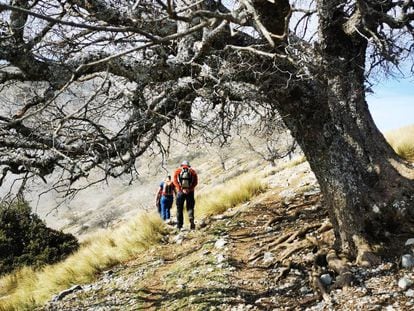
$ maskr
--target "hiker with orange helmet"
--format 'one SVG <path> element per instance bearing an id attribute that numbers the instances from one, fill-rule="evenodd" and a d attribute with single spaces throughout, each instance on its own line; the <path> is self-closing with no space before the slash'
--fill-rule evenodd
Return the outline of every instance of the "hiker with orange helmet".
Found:
<path id="1" fill-rule="evenodd" d="M 196 172 L 190 165 L 189 161 L 183 161 L 180 166 L 180 167 L 175 170 L 173 176 L 173 182 L 177 190 L 176 202 L 177 212 L 177 228 L 181 229 L 183 225 L 183 213 L 184 205 L 186 202 L 186 207 L 189 219 L 190 225 L 190 229 L 195 229 L 194 216 L 195 199 L 194 198 L 194 190 L 198 183 L 198 177 Z"/>

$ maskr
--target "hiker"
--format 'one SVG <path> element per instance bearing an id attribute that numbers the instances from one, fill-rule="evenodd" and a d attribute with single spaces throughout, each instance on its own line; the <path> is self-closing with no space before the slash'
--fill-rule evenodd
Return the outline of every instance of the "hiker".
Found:
<path id="1" fill-rule="evenodd" d="M 198 178 L 197 174 L 188 161 L 183 161 L 180 166 L 180 167 L 175 170 L 173 177 L 173 182 L 177 190 L 176 202 L 177 212 L 177 225 L 178 229 L 181 229 L 183 225 L 183 210 L 185 201 L 190 224 L 190 229 L 193 230 L 195 229 L 194 216 L 195 198 L 194 200 L 194 189 L 198 183 Z"/>
<path id="2" fill-rule="evenodd" d="M 158 210 L 160 215 L 163 220 L 169 222 L 170 220 L 170 210 L 172 206 L 173 202 L 173 198 L 176 191 L 175 186 L 171 179 L 171 175 L 168 175 L 165 180 L 160 183 L 160 185 L 159 190 L 157 194 L 157 204 Z"/>

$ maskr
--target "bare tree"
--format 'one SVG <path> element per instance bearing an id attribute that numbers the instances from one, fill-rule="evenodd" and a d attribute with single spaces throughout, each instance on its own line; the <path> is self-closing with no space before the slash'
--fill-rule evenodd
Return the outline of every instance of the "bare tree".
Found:
<path id="1" fill-rule="evenodd" d="M 246 135 L 242 135 L 242 141 L 244 142 L 248 149 L 255 153 L 272 166 L 276 166 L 278 160 L 288 157 L 291 159 L 293 154 L 298 148 L 296 141 L 293 139 L 285 125 L 280 121 L 280 117 L 276 113 L 273 117 L 269 116 L 262 118 L 251 128 L 249 130 L 253 133 L 253 137 Z"/>
<path id="2" fill-rule="evenodd" d="M 210 135 L 225 135 L 233 124 L 242 123 L 252 115 L 277 110 L 305 154 L 319 182 L 336 234 L 336 247 L 362 263 L 375 263 L 380 249 L 387 250 L 401 242 L 401 234 L 413 233 L 413 198 L 412 166 L 400 159 L 388 145 L 372 120 L 366 104 L 366 86 L 372 73 L 394 68 L 404 60 L 412 65 L 414 4 L 412 0 L 319 0 L 309 1 L 237 0 L 233 1 L 145 0 L 138 1 L 108 0 L 11 0 L 0 3 L 1 16 L 0 29 L 1 89 L 4 94 L 19 87 L 19 92 L 5 97 L 0 117 L 0 164 L 2 168 L 2 180 L 10 173 L 45 178 L 54 171 L 62 172 L 59 184 L 65 180 L 71 184 L 94 169 L 100 169 L 108 176 L 117 176 L 133 172 L 135 159 L 152 146 L 165 126 L 181 120 L 192 131 L 199 129 Z"/>

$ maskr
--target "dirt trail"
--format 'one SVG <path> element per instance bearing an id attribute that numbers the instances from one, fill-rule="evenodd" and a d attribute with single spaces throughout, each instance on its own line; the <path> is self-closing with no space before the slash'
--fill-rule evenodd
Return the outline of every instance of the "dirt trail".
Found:
<path id="1" fill-rule="evenodd" d="M 301 293 L 295 290 L 307 285 L 309 279 L 307 275 L 310 267 L 305 265 L 302 258 L 293 264 L 289 260 L 289 265 L 283 265 L 277 258 L 285 249 L 281 248 L 276 251 L 271 250 L 279 245 L 274 242 L 283 236 L 293 235 L 304 226 L 314 223 L 316 227 L 325 221 L 325 213 L 316 212 L 319 206 L 319 196 L 305 198 L 300 197 L 292 201 L 290 210 L 281 202 L 277 202 L 267 199 L 241 214 L 239 220 L 243 226 L 230 231 L 234 249 L 231 260 L 237 263 L 237 269 L 232 277 L 235 284 L 245 292 L 245 302 L 251 304 L 256 308 L 263 310 L 272 310 L 276 308 L 297 309 L 297 304 L 292 305 L 292 299 L 296 300 L 302 297 Z M 286 258 L 291 258 L 305 252 L 311 252 L 311 248 L 299 247 L 296 251 L 292 249 L 291 255 Z M 292 246 L 299 245 L 299 238 L 293 241 Z M 309 213 L 305 212 L 309 209 L 315 212 Z M 288 276 L 293 272 L 294 277 Z"/>
<path id="2" fill-rule="evenodd" d="M 321 292 L 315 289 L 315 256 L 320 248 L 331 244 L 332 232 L 319 194 L 309 195 L 300 194 L 288 200 L 279 200 L 273 193 L 269 192 L 242 206 L 215 217 L 203 228 L 192 231 L 179 232 L 172 228 L 165 238 L 165 243 L 154 248 L 125 265 L 114 268 L 113 273 L 92 284 L 91 288 L 69 295 L 59 302 L 49 305 L 45 310 L 100 310 L 226 310 L 230 311 L 255 310 L 382 310 L 410 310 L 414 305 L 414 298 L 410 298 L 411 292 L 398 289 L 398 279 L 409 272 L 399 270 L 396 264 L 389 262 L 368 270 L 352 266 L 354 281 L 352 287 L 335 289 L 335 276 L 322 261 L 317 268 L 317 280 L 321 275 L 332 276 L 332 285 L 326 286 L 327 292 L 323 300 Z"/>
<path id="3" fill-rule="evenodd" d="M 303 297 L 301 293 L 295 290 L 304 286 L 308 281 L 308 277 L 304 271 L 310 268 L 304 266 L 302 271 L 277 266 L 276 254 L 273 258 L 269 251 L 259 252 L 273 242 L 279 236 L 288 232 L 295 233 L 302 225 L 311 223 L 313 219 L 318 225 L 324 221 L 325 213 L 306 213 L 306 208 L 311 207 L 312 212 L 318 208 L 319 197 L 300 198 L 292 202 L 292 206 L 297 205 L 288 212 L 282 203 L 273 201 L 265 196 L 257 202 L 240 211 L 224 216 L 199 232 L 188 233 L 182 244 L 178 246 L 171 243 L 163 246 L 160 256 L 164 258 L 164 264 L 155 269 L 151 278 L 139 289 L 142 294 L 142 307 L 149 310 L 174 309 L 198 310 L 242 308 L 247 305 L 249 309 L 264 310 L 271 310 L 276 308 L 295 309 L 292 305 L 292 299 L 296 300 Z M 182 283 L 171 277 L 174 269 L 185 270 L 186 264 L 190 265 L 186 275 L 178 275 Z M 187 278 L 198 269 L 209 271 L 211 275 L 195 279 Z M 224 239 L 227 243 L 224 249 L 218 249 L 212 246 L 219 239 Z M 176 301 L 183 300 L 187 294 L 190 302 L 184 305 Z M 296 274 L 293 278 L 289 278 L 290 269 Z M 258 257 L 253 260 L 251 258 L 257 251 Z M 266 252 L 268 259 L 263 262 L 263 256 Z M 224 258 L 221 264 L 217 257 Z M 313 296 L 311 289 L 306 290 Z M 279 279 L 284 279 L 282 283 L 278 283 Z M 296 250 L 299 252 L 307 247 Z M 294 210 L 299 208 L 301 213 Z M 300 282 L 295 284 L 292 280 Z M 281 271 L 285 271 L 281 277 Z M 207 267 L 209 261 L 211 266 Z"/>

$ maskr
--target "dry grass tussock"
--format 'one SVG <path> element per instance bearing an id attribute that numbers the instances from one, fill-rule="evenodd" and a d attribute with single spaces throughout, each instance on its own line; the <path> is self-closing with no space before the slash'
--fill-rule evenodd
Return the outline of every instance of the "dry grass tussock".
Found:
<path id="1" fill-rule="evenodd" d="M 11 310 L 31 310 L 36 306 L 42 305 L 57 293 L 76 284 L 88 283 L 94 280 L 98 273 L 119 263 L 131 259 L 136 255 L 159 242 L 165 232 L 166 228 L 158 215 L 154 212 L 140 214 L 133 221 L 114 230 L 104 230 L 92 235 L 84 241 L 80 249 L 64 261 L 53 265 L 47 266 L 38 271 L 28 268 L 24 268 L 0 279 L 0 311 Z M 197 197 L 197 216 L 202 217 L 220 213 L 239 204 L 247 201 L 257 194 L 265 190 L 265 186 L 252 174 L 244 174 L 215 188 L 207 193 Z"/>
<path id="2" fill-rule="evenodd" d="M 267 188 L 251 172 L 250 174 L 244 174 L 213 188 L 206 193 L 198 195 L 196 199 L 197 211 L 197 218 L 207 217 L 211 215 L 222 213 L 228 209 L 245 202 L 249 200 L 256 195 L 264 191 Z"/>
<path id="3" fill-rule="evenodd" d="M 399 156 L 409 161 L 414 161 L 414 125 L 410 125 L 385 133 L 385 137 L 388 142 Z"/>
<path id="4" fill-rule="evenodd" d="M 75 253 L 62 262 L 45 267 L 38 271 L 28 268 L 24 268 L 0 279 L 0 310 L 32 310 L 34 306 L 41 305 L 50 299 L 55 294 L 76 284 L 91 282 L 99 272 L 128 259 L 159 242 L 165 230 L 161 220 L 156 213 L 142 213 L 129 223 L 113 231 L 103 231 L 95 234 L 85 241 L 79 251 Z"/>

